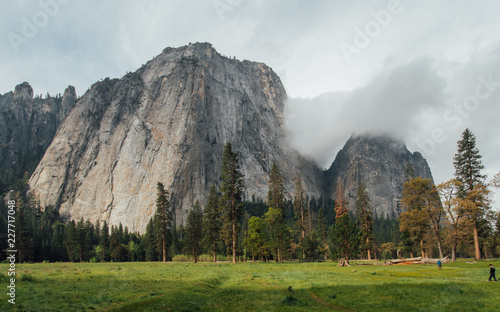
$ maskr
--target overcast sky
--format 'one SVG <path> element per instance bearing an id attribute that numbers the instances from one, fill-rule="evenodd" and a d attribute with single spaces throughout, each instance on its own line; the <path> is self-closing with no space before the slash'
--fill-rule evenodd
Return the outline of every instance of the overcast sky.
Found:
<path id="1" fill-rule="evenodd" d="M 177 47 L 193 42 L 210 42 L 222 55 L 263 62 L 272 67 L 282 79 L 289 96 L 286 112 L 293 145 L 326 168 L 352 132 L 387 133 L 403 138 L 411 151 L 420 151 L 429 161 L 436 183 L 453 178 L 452 158 L 462 131 L 468 126 L 477 137 L 477 143 L 489 178 L 500 170 L 500 2 L 496 0 L 471 1 L 467 0 L 360 0 L 356 1 L 332 0 L 198 0 L 137 1 L 125 0 L 103 1 L 54 0 L 26 1 L 6 1 L 0 14 L 0 69 L 0 94 L 10 91 L 20 82 L 29 81 L 36 94 L 61 94 L 68 85 L 75 85 L 78 95 L 83 94 L 91 84 L 105 77 L 121 77 L 128 71 L 134 71 L 167 47 Z"/>

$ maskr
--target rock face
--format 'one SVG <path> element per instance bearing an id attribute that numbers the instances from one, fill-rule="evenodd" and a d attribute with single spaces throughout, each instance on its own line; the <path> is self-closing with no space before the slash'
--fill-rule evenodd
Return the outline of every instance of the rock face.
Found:
<path id="1" fill-rule="evenodd" d="M 0 122 L 2 126 L 0 128 L 0 166 L 3 168 L 11 168 L 17 166 L 25 157 L 32 157 L 39 160 L 50 144 L 58 128 L 76 102 L 76 93 L 74 87 L 70 86 L 66 89 L 63 96 L 51 97 L 43 99 L 39 97 L 34 98 L 33 89 L 27 82 L 25 82 L 15 87 L 15 92 L 9 92 L 0 96 Z"/>
<path id="2" fill-rule="evenodd" d="M 303 159 L 286 145 L 283 115 L 286 92 L 277 75 L 265 64 L 226 58 L 218 54 L 210 44 L 201 43 L 175 49 L 169 48 L 135 72 L 118 79 L 106 79 L 96 83 L 80 98 L 62 124 L 29 182 L 30 189 L 43 206 L 55 205 L 64 217 L 78 220 L 83 217 L 93 222 L 106 220 L 111 224 L 121 223 L 132 231 L 143 232 L 150 217 L 155 213 L 156 183 L 161 181 L 169 191 L 178 224 L 183 221 L 197 199 L 204 205 L 212 184 L 220 185 L 223 146 L 229 141 L 239 155 L 247 197 L 267 198 L 270 168 L 275 161 L 282 170 L 286 189 L 291 197 L 294 191 L 294 178 L 298 176 L 302 178 L 305 191 L 311 196 L 335 196 L 338 180 L 352 210 L 358 182 L 363 181 L 366 185 L 375 211 L 391 216 L 397 215 L 406 167 L 409 163 L 414 166 L 418 175 L 428 178 L 431 174 L 426 162 L 419 153 L 410 153 L 402 142 L 386 137 L 352 136 L 326 174 L 310 161 Z M 11 109 L 10 114 L 18 120 L 32 120 L 41 127 L 33 127 L 26 133 L 19 130 L 2 132 L 2 142 L 31 142 L 32 148 L 47 147 L 58 124 L 47 122 L 51 118 L 62 120 L 76 98 L 73 90 L 69 88 L 61 100 L 40 103 L 38 110 L 48 114 L 35 115 L 18 109 Z M 36 107 L 31 88 L 23 83 L 14 93 L 0 97 L 1 104 L 8 100 L 20 107 Z M 7 163 L 14 158 L 8 154 L 1 159 Z"/>
<path id="3" fill-rule="evenodd" d="M 301 176 L 308 194 L 319 196 L 323 173 L 311 162 L 304 160 L 286 146 L 283 112 L 286 95 L 284 88 L 276 74 L 264 64 L 230 59 L 219 55 L 210 44 L 194 44 L 176 49 L 168 48 L 137 71 L 118 79 L 106 79 L 93 85 L 77 103 L 61 127 L 30 180 L 30 188 L 43 206 L 54 205 L 59 208 L 61 214 L 73 219 L 105 220 L 112 224 L 121 223 L 132 231 L 144 231 L 148 221 L 155 211 L 156 184 L 161 181 L 170 193 L 178 222 L 184 219 L 186 213 L 197 199 L 204 205 L 211 184 L 219 185 L 223 145 L 230 141 L 234 151 L 239 153 L 247 196 L 266 198 L 268 177 L 273 161 L 282 169 L 288 191 L 293 192 L 294 176 Z"/>
<path id="4" fill-rule="evenodd" d="M 420 176 L 424 178 L 432 178 L 431 172 L 427 163 L 420 153 L 416 152 L 412 153 L 408 151 L 404 143 L 395 139 L 385 136 L 353 135 L 337 155 L 335 161 L 326 173 L 327 185 L 325 192 L 335 200 L 339 181 L 344 198 L 347 202 L 349 210 L 354 211 L 357 189 L 360 182 L 364 183 L 371 201 L 372 210 L 380 216 L 397 217 L 401 211 L 402 186 L 405 180 L 408 164 L 414 167 L 414 176 Z"/>

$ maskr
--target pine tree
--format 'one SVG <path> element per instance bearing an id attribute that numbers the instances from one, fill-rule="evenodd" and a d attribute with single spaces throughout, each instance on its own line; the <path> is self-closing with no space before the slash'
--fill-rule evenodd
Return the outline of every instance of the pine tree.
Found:
<path id="1" fill-rule="evenodd" d="M 344 258 L 348 264 L 351 258 L 357 254 L 360 239 L 359 238 L 358 231 L 354 222 L 350 218 L 348 213 L 344 213 L 337 217 L 336 221 L 332 228 L 330 236 L 330 249 L 333 259 L 337 259 Z"/>
<path id="2" fill-rule="evenodd" d="M 155 242 L 155 231 L 153 218 L 150 218 L 146 228 L 146 232 L 143 237 L 140 244 L 144 247 L 142 247 L 145 252 L 145 260 L 148 261 L 157 261 L 158 259 L 158 255 Z"/>
<path id="3" fill-rule="evenodd" d="M 347 204 L 343 197 L 340 184 L 340 179 L 339 179 L 337 195 L 335 202 L 336 220 L 332 228 L 330 236 L 330 250 L 334 259 L 344 258 L 347 263 L 349 263 L 350 258 L 357 253 L 359 245 L 359 238 L 358 231 L 355 224 L 350 218 L 346 207 Z"/>
<path id="4" fill-rule="evenodd" d="M 204 243 L 207 248 L 212 252 L 213 256 L 213 262 L 216 262 L 216 257 L 218 249 L 218 245 L 220 238 L 220 228 L 219 223 L 220 219 L 219 204 L 219 198 L 217 190 L 214 184 L 210 189 L 207 204 L 205 208 L 204 215 L 203 225 L 204 239 Z"/>
<path id="5" fill-rule="evenodd" d="M 324 212 L 323 206 L 322 205 L 320 209 L 319 209 L 317 221 L 317 226 L 318 236 L 320 244 L 319 249 L 320 247 L 320 251 L 324 256 L 324 260 L 327 261 L 328 255 L 328 231 L 327 224 Z"/>
<path id="6" fill-rule="evenodd" d="M 109 260 L 110 250 L 110 244 L 109 229 L 106 221 L 103 221 L 103 225 L 102 226 L 100 239 L 101 255 L 101 261 L 104 262 Z"/>
<path id="7" fill-rule="evenodd" d="M 198 201 L 196 201 L 193 207 L 189 212 L 187 218 L 185 230 L 186 234 L 185 241 L 186 239 L 186 248 L 192 253 L 193 257 L 194 263 L 197 263 L 200 252 L 200 244 L 202 237 L 202 227 L 203 213 L 200 205 Z"/>
<path id="8" fill-rule="evenodd" d="M 476 145 L 476 136 L 467 128 L 462 134 L 462 138 L 457 143 L 457 152 L 454 157 L 455 177 L 461 183 L 460 196 L 461 198 L 465 198 L 468 192 L 472 191 L 477 184 L 484 184 L 486 176 L 481 174 L 481 170 L 484 169 L 481 158 L 482 158 Z"/>
<path id="9" fill-rule="evenodd" d="M 75 247 L 77 243 L 76 224 L 74 220 L 72 220 L 66 225 L 64 233 L 64 245 L 66 248 L 68 257 L 71 262 L 74 262 L 75 258 Z"/>
<path id="10" fill-rule="evenodd" d="M 473 222 L 473 231 L 475 250 L 475 257 L 478 261 L 481 257 L 479 238 L 479 231 L 480 224 L 486 223 L 484 218 L 488 215 L 490 209 L 488 201 L 488 191 L 485 185 L 486 176 L 481 174 L 481 170 L 484 169 L 481 159 L 482 158 L 476 145 L 476 136 L 467 128 L 462 134 L 462 138 L 457 143 L 457 152 L 454 157 L 455 177 L 461 184 L 461 188 L 459 191 L 459 198 L 466 199 L 469 204 L 465 210 L 469 217 Z"/>
<path id="11" fill-rule="evenodd" d="M 64 232 L 65 226 L 57 220 L 53 225 L 53 229 L 52 236 L 50 244 L 50 262 L 61 261 L 66 261 L 66 252 L 63 245 L 64 239 Z"/>
<path id="12" fill-rule="evenodd" d="M 371 251 L 373 247 L 373 227 L 372 212 L 370 208 L 370 203 L 369 197 L 364 184 L 361 182 L 358 186 L 357 192 L 356 203 L 356 211 L 358 223 L 360 230 L 361 241 L 360 242 L 360 249 L 366 252 L 368 260 L 371 260 Z"/>
<path id="13" fill-rule="evenodd" d="M 237 241 L 239 230 L 238 226 L 241 215 L 241 211 L 243 206 L 242 200 L 243 194 L 243 175 L 240 171 L 240 167 L 238 161 L 238 154 L 233 152 L 230 143 L 226 143 L 223 153 L 222 172 L 221 178 L 222 180 L 221 194 L 222 193 L 220 205 L 223 223 L 222 232 L 226 244 L 232 251 L 232 260 L 235 264 L 237 260 Z"/>
<path id="14" fill-rule="evenodd" d="M 110 256 L 114 262 L 115 262 L 119 261 L 120 255 L 120 253 L 121 241 L 119 228 L 115 225 L 114 224 L 111 228 L 110 241 Z"/>
<path id="15" fill-rule="evenodd" d="M 160 247 L 161 253 L 163 258 L 163 262 L 167 262 L 167 252 L 169 249 L 172 242 L 172 233 L 171 235 L 172 223 L 173 221 L 169 203 L 167 198 L 168 194 L 164 187 L 162 183 L 158 182 L 157 185 L 157 194 L 155 219 L 157 234 L 157 241 Z"/>
<path id="16" fill-rule="evenodd" d="M 275 261 L 282 263 L 285 250 L 287 249 L 289 242 L 289 229 L 286 223 L 284 211 L 285 211 L 285 198 L 284 181 L 279 167 L 275 164 L 272 165 L 269 181 L 268 203 L 269 207 L 266 218 L 271 230 L 270 234 L 272 243 L 272 247 L 275 253 Z"/>
<path id="17" fill-rule="evenodd" d="M 303 190 L 301 178 L 297 177 L 296 179 L 294 201 L 293 205 L 296 221 L 297 230 L 299 231 L 300 235 L 300 245 L 303 251 L 303 259 L 305 259 L 305 250 L 303 244 L 305 239 L 306 225 L 308 215 L 305 206 L 305 195 Z"/>
<path id="18" fill-rule="evenodd" d="M 87 244 L 87 233 L 84 221 L 82 217 L 78 223 L 76 225 L 76 242 L 78 254 L 80 262 L 84 262 L 84 256 L 86 252 Z"/>

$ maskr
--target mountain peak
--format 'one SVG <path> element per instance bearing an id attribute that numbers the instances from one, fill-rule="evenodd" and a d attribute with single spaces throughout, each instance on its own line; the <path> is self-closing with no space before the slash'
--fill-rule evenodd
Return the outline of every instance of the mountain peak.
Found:
<path id="1" fill-rule="evenodd" d="M 14 96 L 13 94 L 14 99 L 32 100 L 34 95 L 33 90 L 29 83 L 27 82 L 23 82 L 15 87 Z"/>

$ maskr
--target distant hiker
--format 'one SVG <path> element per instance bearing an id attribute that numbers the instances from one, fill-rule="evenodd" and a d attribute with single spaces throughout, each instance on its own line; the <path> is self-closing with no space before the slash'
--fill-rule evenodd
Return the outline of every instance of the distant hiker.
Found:
<path id="1" fill-rule="evenodd" d="M 497 280 L 496 279 L 495 273 L 495 269 L 492 265 L 492 264 L 489 265 L 490 269 L 490 275 L 488 281 L 491 281 L 492 277 L 496 283 Z"/>
<path id="2" fill-rule="evenodd" d="M 437 265 L 440 271 L 442 269 L 442 265 L 440 260 L 438 260 L 437 263 Z"/>

